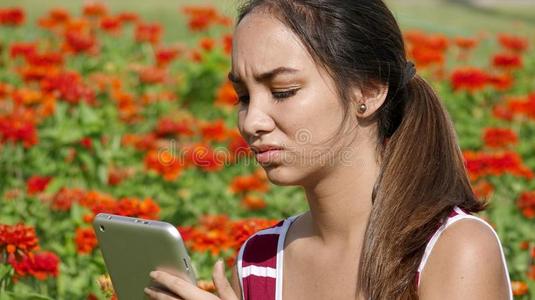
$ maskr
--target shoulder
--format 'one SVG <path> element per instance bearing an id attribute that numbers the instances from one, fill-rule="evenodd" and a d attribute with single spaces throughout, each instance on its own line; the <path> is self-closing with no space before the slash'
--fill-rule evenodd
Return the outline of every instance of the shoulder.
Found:
<path id="1" fill-rule="evenodd" d="M 429 257 L 426 267 L 423 271 L 421 284 L 419 290 L 420 298 L 425 299 L 509 299 L 508 283 L 508 276 L 500 242 L 493 228 L 483 220 L 477 217 L 463 218 L 451 224 L 442 232 Z"/>

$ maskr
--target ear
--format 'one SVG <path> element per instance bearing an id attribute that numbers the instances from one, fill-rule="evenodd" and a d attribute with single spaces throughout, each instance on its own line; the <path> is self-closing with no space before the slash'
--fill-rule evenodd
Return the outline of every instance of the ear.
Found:
<path id="1" fill-rule="evenodd" d="M 366 118 L 375 113 L 383 104 L 386 99 L 388 92 L 388 85 L 380 84 L 375 84 L 368 89 L 364 90 L 357 87 L 353 88 L 353 97 L 354 95 L 352 106 L 354 109 L 354 115 L 362 118 Z M 366 106 L 366 112 L 359 112 L 359 107 L 363 102 Z"/>

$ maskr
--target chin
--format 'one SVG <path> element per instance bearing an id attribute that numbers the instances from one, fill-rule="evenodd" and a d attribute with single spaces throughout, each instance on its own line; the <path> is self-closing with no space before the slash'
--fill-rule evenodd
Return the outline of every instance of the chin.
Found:
<path id="1" fill-rule="evenodd" d="M 268 165 L 263 167 L 270 182 L 276 185 L 281 186 L 298 186 L 303 182 L 303 178 L 294 172 L 290 171 L 287 167 L 280 165 L 274 166 L 276 165 Z"/>

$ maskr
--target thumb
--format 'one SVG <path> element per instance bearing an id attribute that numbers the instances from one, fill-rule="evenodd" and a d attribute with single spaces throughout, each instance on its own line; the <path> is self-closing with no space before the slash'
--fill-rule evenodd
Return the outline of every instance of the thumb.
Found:
<path id="1" fill-rule="evenodd" d="M 214 270 L 212 276 L 213 281 L 219 296 L 222 300 L 236 300 L 238 299 L 235 293 L 226 277 L 224 269 L 224 263 L 222 259 L 218 259 L 214 266 Z"/>

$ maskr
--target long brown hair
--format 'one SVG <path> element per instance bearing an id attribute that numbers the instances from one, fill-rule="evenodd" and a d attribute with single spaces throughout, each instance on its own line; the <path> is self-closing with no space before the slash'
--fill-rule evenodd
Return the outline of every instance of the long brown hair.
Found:
<path id="1" fill-rule="evenodd" d="M 454 128 L 448 113 L 436 93 L 424 79 L 417 75 L 405 85 L 406 76 L 405 67 L 407 63 L 404 43 L 400 28 L 388 7 L 380 0 L 252 0 L 244 4 L 239 10 L 238 23 L 248 14 L 255 10 L 261 10 L 271 14 L 294 32 L 317 63 L 325 69 L 333 79 L 346 112 L 344 122 L 349 116 L 350 88 L 356 84 L 364 91 L 373 89 L 377 83 L 387 84 L 389 88 L 385 102 L 372 117 L 377 123 L 377 151 L 381 166 L 380 175 L 376 182 L 371 200 L 373 204 L 366 230 L 360 259 L 356 293 L 367 299 L 418 299 L 415 276 L 429 238 L 446 218 L 455 205 L 472 213 L 485 209 L 486 204 L 478 201 L 472 190 Z"/>

